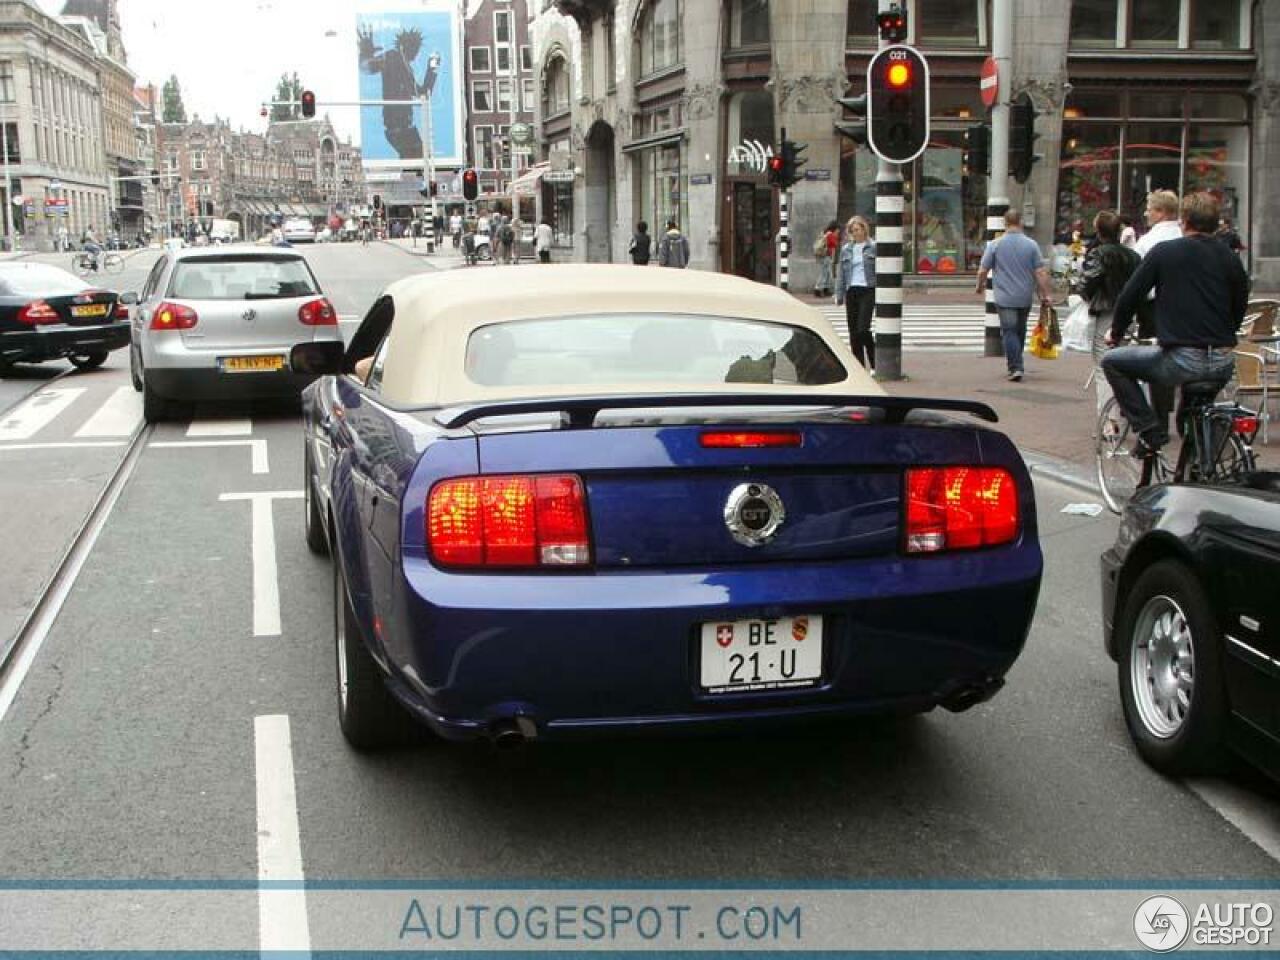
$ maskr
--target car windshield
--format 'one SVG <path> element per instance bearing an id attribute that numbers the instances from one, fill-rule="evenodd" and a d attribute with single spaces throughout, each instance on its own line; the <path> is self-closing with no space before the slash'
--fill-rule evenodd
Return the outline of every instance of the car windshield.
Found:
<path id="1" fill-rule="evenodd" d="M 817 333 L 801 327 L 757 320 L 718 317 L 639 314 L 629 315 L 556 317 L 514 321 L 477 328 L 468 339 L 465 364 L 469 379 L 486 386 L 532 386 L 556 384 L 667 383 L 702 385 L 733 383 L 795 385 L 819 385 L 839 382 L 848 376 L 843 364 Z"/>
<path id="2" fill-rule="evenodd" d="M 318 291 L 312 275 L 304 260 L 296 257 L 267 257 L 252 255 L 192 259 L 180 261 L 176 266 L 168 295 L 180 299 L 203 300 L 245 300 L 291 298 L 315 295 Z"/>
<path id="3" fill-rule="evenodd" d="M 71 274 L 56 267 L 45 265 L 33 264 L 6 269 L 0 272 L 0 294 L 15 296 L 52 296 L 74 294 L 90 288 L 88 284 Z"/>

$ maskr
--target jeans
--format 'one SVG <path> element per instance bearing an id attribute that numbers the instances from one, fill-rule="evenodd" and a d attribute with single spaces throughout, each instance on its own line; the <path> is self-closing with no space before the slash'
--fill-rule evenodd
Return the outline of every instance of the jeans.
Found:
<path id="1" fill-rule="evenodd" d="M 1022 373 L 1024 369 L 1023 355 L 1027 332 L 1027 325 L 1030 307 L 1014 308 L 997 306 L 1004 351 L 1009 373 Z"/>
<path id="2" fill-rule="evenodd" d="M 1224 384 L 1230 379 L 1234 364 L 1231 348 L 1126 346 L 1113 349 L 1102 356 L 1101 367 L 1132 429 L 1145 439 L 1157 441 L 1155 446 L 1168 440 L 1167 416 L 1173 387 L 1193 381 L 1220 381 Z M 1157 410 L 1153 409 L 1138 381 L 1152 383 L 1153 394 L 1157 394 Z M 1166 387 L 1164 391 L 1157 391 L 1158 386 Z"/>
<path id="3" fill-rule="evenodd" d="M 833 271 L 833 258 L 829 256 L 819 258 L 821 272 L 815 288 L 815 293 L 819 295 L 829 293 L 834 290 Z"/>
<path id="4" fill-rule="evenodd" d="M 851 349 L 855 357 L 865 370 L 870 371 L 875 367 L 875 348 L 873 328 L 873 316 L 875 304 L 875 289 L 870 287 L 854 286 L 847 289 L 845 296 L 846 317 Z"/>

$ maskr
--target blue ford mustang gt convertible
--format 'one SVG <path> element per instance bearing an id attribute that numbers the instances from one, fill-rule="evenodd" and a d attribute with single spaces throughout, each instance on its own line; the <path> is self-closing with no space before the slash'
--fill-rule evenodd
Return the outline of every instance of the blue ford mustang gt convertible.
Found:
<path id="1" fill-rule="evenodd" d="M 856 363 L 823 316 L 777 289 L 718 274 L 594 265 L 487 270 L 484 284 L 467 271 L 414 276 L 395 283 L 374 303 L 345 353 L 339 343 L 302 343 L 290 359 L 295 370 L 321 375 L 304 393 L 306 537 L 313 550 L 333 556 L 338 701 L 341 729 L 354 748 L 371 749 L 398 739 L 414 717 L 447 739 L 532 740 L 628 732 L 724 728 L 865 713 L 965 709 L 992 696 L 1024 645 L 1043 572 L 1032 487 L 1024 462 L 982 403 L 887 396 Z"/>

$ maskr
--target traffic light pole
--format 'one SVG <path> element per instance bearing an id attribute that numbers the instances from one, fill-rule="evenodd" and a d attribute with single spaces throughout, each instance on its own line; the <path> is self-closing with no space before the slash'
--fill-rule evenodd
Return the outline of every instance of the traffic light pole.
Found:
<path id="1" fill-rule="evenodd" d="M 874 365 L 877 378 L 883 380 L 902 380 L 903 239 L 904 201 L 901 165 L 879 158 L 876 181 L 876 201 L 875 360 Z"/>
<path id="2" fill-rule="evenodd" d="M 430 203 L 430 218 L 425 231 L 428 255 L 435 253 L 435 233 L 434 224 L 437 211 L 435 189 L 435 175 L 433 149 L 433 129 L 429 97 L 424 93 L 419 97 L 423 118 L 423 135 L 422 139 L 423 151 L 424 188 L 426 189 Z"/>
<path id="3" fill-rule="evenodd" d="M 992 109 L 992 132 L 990 146 L 990 174 L 988 185 L 986 239 L 989 244 L 1004 231 L 1004 215 L 1009 208 L 1008 184 L 1010 133 L 1009 89 L 1012 77 L 1012 0 L 992 0 L 992 51 L 997 69 L 997 97 Z M 1003 355 L 1000 322 L 994 296 L 994 275 L 994 271 L 988 274 L 985 294 L 984 357 L 998 357 Z"/>
<path id="4" fill-rule="evenodd" d="M 789 290 L 789 257 L 790 249 L 789 226 L 789 188 L 779 190 L 779 215 L 780 219 L 779 242 L 779 285 L 782 290 Z"/>

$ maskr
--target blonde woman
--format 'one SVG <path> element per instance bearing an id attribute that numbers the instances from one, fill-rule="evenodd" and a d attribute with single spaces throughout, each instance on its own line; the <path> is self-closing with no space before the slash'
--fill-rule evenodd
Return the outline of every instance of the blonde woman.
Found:
<path id="1" fill-rule="evenodd" d="M 863 216 L 853 216 L 846 224 L 847 241 L 840 250 L 835 303 L 846 305 L 846 316 L 851 348 L 857 361 L 869 372 L 875 372 L 875 348 L 872 328 L 875 298 L 875 244 L 871 239 L 869 222 Z"/>

